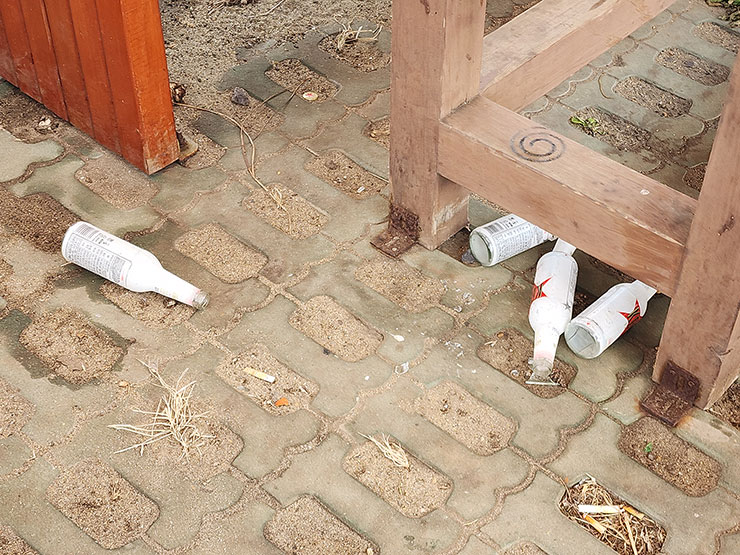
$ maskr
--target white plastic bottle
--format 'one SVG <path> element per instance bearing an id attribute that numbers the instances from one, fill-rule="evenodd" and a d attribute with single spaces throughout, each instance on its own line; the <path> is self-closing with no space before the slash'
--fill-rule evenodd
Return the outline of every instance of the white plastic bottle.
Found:
<path id="1" fill-rule="evenodd" d="M 557 239 L 553 235 L 514 214 L 510 214 L 497 219 L 489 223 L 474 229 L 470 234 L 469 243 L 472 255 L 484 266 L 492 266 L 547 241 Z"/>
<path id="2" fill-rule="evenodd" d="M 532 373 L 526 383 L 542 385 L 560 385 L 550 379 L 560 335 L 565 331 L 571 318 L 578 270 L 577 264 L 572 255 L 575 251 L 575 247 L 559 239 L 552 251 L 542 256 L 537 265 L 531 304 L 529 312 L 529 321 L 535 335 L 533 356 L 530 362 Z"/>
<path id="3" fill-rule="evenodd" d="M 164 269 L 155 255 L 143 249 L 85 222 L 77 222 L 66 231 L 62 244 L 62 254 L 64 258 L 131 291 L 140 292 L 152 291 L 199 309 L 206 308 L 209 299 L 208 294 L 184 280 Z"/>
<path id="4" fill-rule="evenodd" d="M 597 357 L 644 316 L 649 299 L 656 293 L 656 289 L 638 281 L 631 283 L 623 283 L 614 286 L 570 322 L 565 333 L 565 338 L 568 345 L 573 352 L 580 357 L 589 359 Z"/>

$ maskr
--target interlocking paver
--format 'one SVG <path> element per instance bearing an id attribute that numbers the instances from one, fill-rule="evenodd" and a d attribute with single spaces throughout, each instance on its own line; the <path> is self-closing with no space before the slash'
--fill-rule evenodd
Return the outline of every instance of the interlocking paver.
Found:
<path id="1" fill-rule="evenodd" d="M 51 160 L 62 154 L 63 149 L 57 142 L 50 140 L 33 144 L 25 143 L 15 138 L 11 133 L 0 127 L 0 149 L 3 153 L 3 163 L 0 167 L 0 182 L 9 181 L 20 177 L 27 169 L 29 165 L 35 162 L 41 162 Z"/>

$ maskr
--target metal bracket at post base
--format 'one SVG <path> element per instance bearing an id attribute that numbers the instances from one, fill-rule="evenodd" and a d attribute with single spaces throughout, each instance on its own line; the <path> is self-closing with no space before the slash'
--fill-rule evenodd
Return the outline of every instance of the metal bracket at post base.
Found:
<path id="1" fill-rule="evenodd" d="M 661 376 L 660 383 L 654 386 L 652 390 L 640 403 L 640 407 L 646 412 L 672 427 L 676 426 L 680 420 L 693 406 L 699 394 L 700 382 L 697 377 L 670 361 L 668 361 Z"/>
<path id="2" fill-rule="evenodd" d="M 402 207 L 395 204 L 390 204 L 389 225 L 387 229 L 370 241 L 371 245 L 392 258 L 396 258 L 405 252 L 416 243 L 419 237 L 419 219 L 417 215 Z"/>

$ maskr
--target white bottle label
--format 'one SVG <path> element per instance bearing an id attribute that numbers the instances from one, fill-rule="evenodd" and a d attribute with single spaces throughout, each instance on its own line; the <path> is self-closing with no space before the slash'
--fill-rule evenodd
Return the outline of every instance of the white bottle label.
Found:
<path id="1" fill-rule="evenodd" d="M 74 263 L 119 285 L 125 286 L 126 278 L 133 262 L 108 248 L 116 241 L 116 237 L 85 223 L 81 221 L 69 235 L 64 244 L 63 256 L 67 260 Z"/>

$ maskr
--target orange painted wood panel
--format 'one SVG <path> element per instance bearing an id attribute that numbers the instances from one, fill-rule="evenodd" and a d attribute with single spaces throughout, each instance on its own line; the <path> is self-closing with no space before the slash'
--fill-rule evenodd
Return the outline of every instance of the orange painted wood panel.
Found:
<path id="1" fill-rule="evenodd" d="M 27 94 L 40 102 L 41 97 L 33 61 L 33 57 L 29 42 L 22 10 L 20 0 L 1 0 L 0 5 L 0 14 L 3 20 L 10 54 L 13 60 L 17 82 L 16 84 Z"/>
<path id="2" fill-rule="evenodd" d="M 23 0 L 21 6 L 39 88 L 43 104 L 60 117 L 67 119 L 67 112 L 57 66 L 56 56 L 52 42 L 50 30 L 47 21 L 47 16 L 43 0 Z"/>
<path id="3" fill-rule="evenodd" d="M 80 46 L 78 50 L 81 67 L 84 75 L 85 88 L 92 121 L 93 135 L 98 142 L 112 150 L 121 153 L 118 126 L 111 96 L 111 87 L 108 77 L 107 63 L 105 58 L 98 20 L 97 7 L 94 0 L 69 0 L 70 13 L 73 18 L 76 44 Z"/>
<path id="4" fill-rule="evenodd" d="M 73 22 L 68 0 L 44 0 L 48 23 L 56 58 L 61 85 L 67 109 L 68 120 L 75 126 L 90 135 L 94 134 L 87 94 L 85 81 L 80 60 Z"/>
<path id="5" fill-rule="evenodd" d="M 1 11 L 0 12 L 0 75 L 8 81 L 16 85 L 17 81 L 14 63 L 10 52 Z"/>
<path id="6" fill-rule="evenodd" d="M 99 18 L 100 29 L 106 60 L 123 155 L 150 174 L 169 164 L 179 156 L 179 146 L 176 138 L 159 9 L 157 0 L 120 0 L 117 6 L 111 6 L 109 0 L 97 0 L 98 12 L 105 15 Z"/>

